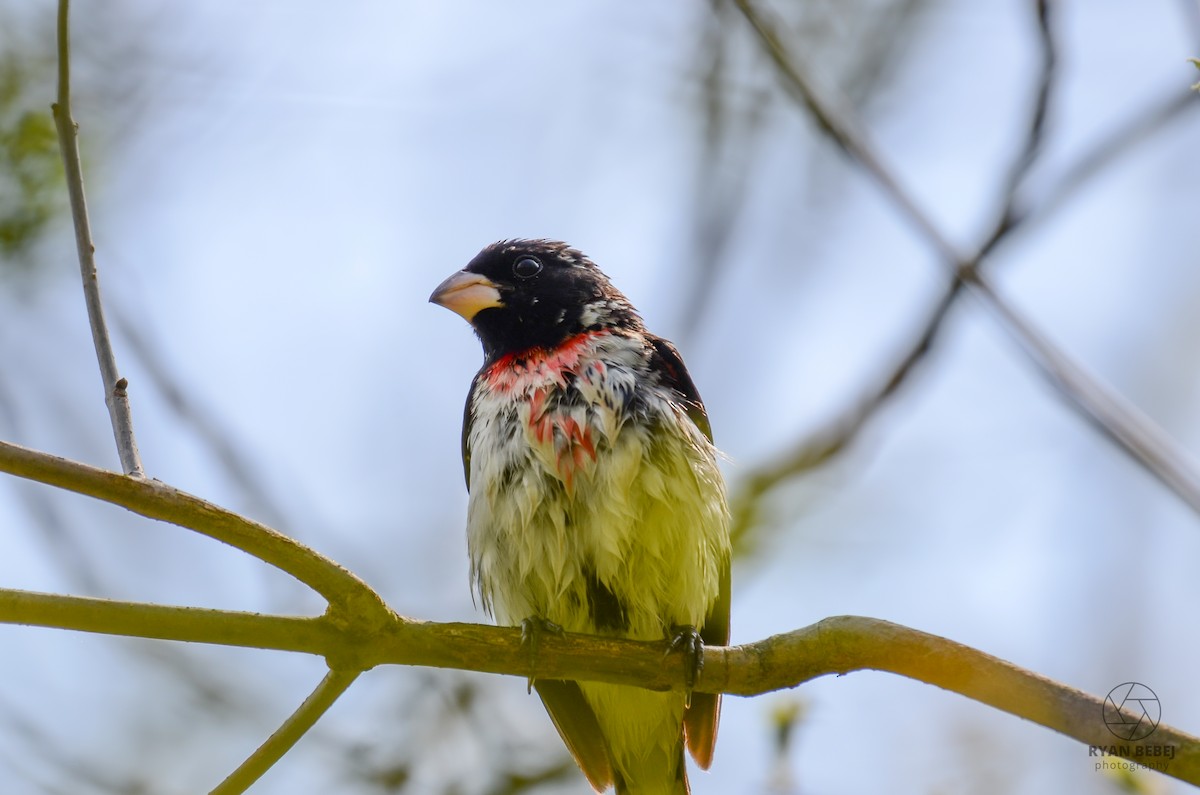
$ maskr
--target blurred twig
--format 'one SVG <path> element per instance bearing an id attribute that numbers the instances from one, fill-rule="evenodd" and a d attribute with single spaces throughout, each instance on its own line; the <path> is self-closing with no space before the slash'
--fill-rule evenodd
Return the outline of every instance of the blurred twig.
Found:
<path id="1" fill-rule="evenodd" d="M 801 68 L 798 56 L 783 44 L 779 24 L 769 12 L 759 10 L 748 0 L 733 0 L 756 33 L 764 50 L 776 68 L 785 88 L 795 101 L 805 106 L 814 120 L 834 144 L 865 169 L 908 219 L 946 260 L 954 264 L 964 278 L 969 275 L 959 265 L 967 260 L 919 207 L 869 143 L 842 95 L 830 93 L 831 97 L 822 94 L 808 77 L 807 70 Z"/>
<path id="2" fill-rule="evenodd" d="M 783 482 L 822 464 L 846 449 L 876 414 L 908 379 L 936 343 L 951 309 L 963 293 L 963 282 L 954 277 L 912 342 L 878 383 L 871 385 L 847 411 L 815 432 L 802 438 L 774 461 L 751 470 L 733 497 L 734 537 L 744 543 L 751 529 L 760 518 L 761 499 L 771 490 Z M 997 234 L 998 224 L 976 255 L 978 268 L 984 266 L 1008 243 L 1051 218 L 1075 197 L 1083 187 L 1156 131 L 1188 111 L 1200 110 L 1200 103 L 1189 93 L 1175 93 L 1158 101 L 1108 132 L 1068 168 L 1049 189 L 1045 197 L 1036 201 L 1020 198 L 1020 180 L 1008 180 L 1014 194 L 1005 203 L 1008 209 L 999 215 L 1005 225 L 1003 234 Z"/>
<path id="3" fill-rule="evenodd" d="M 99 572 L 70 533 L 59 504 L 44 490 L 31 484 L 14 483 L 15 490 L 26 506 L 28 514 L 42 531 L 35 536 L 62 565 L 69 580 L 77 587 L 87 592 L 98 593 L 102 591 L 102 582 Z M 16 429 L 24 425 L 23 418 L 15 398 L 7 388 L 4 382 L 0 379 L 0 417 L 9 428 Z"/>
<path id="4" fill-rule="evenodd" d="M 144 474 L 136 442 L 127 391 L 128 382 L 119 373 L 104 316 L 86 202 L 78 142 L 77 125 L 71 115 L 70 88 L 69 0 L 59 0 L 57 29 L 58 69 L 57 101 L 52 105 L 64 166 L 88 315 L 119 457 L 125 474 L 142 478 Z"/>
<path id="5" fill-rule="evenodd" d="M 980 255 L 965 257 L 918 206 L 868 140 L 842 101 L 822 95 L 808 79 L 796 55 L 783 44 L 778 27 L 771 17 L 748 0 L 734 0 L 738 8 L 751 25 L 789 93 L 809 110 L 816 122 L 837 145 L 872 178 L 932 246 L 959 282 L 966 284 L 998 316 L 1002 324 L 1056 389 L 1111 439 L 1196 511 L 1200 513 L 1200 479 L 1192 463 L 1158 427 L 1121 397 L 1106 388 L 1047 339 L 996 291 L 979 267 Z M 979 252 L 986 254 L 1018 223 L 1011 202 L 1006 202 L 1006 211 L 1001 215 L 1002 225 L 1009 228 L 989 238 Z M 1043 49 L 1050 40 L 1046 4 L 1039 1 Z M 903 356 L 900 377 L 911 370 L 912 363 L 921 357 Z M 1019 161 L 1012 173 L 1020 175 L 1022 159 L 1031 162 L 1036 154 L 1036 145 Z M 914 350 L 927 349 L 929 337 L 922 333 Z M 1040 137 L 1041 122 L 1035 113 L 1035 129 Z M 1044 81 L 1040 96 L 1048 94 L 1049 85 Z M 845 427 L 859 428 L 866 417 Z M 1044 61 L 1053 66 L 1053 49 Z M 949 303 L 943 299 L 938 310 Z"/>
<path id="6" fill-rule="evenodd" d="M 1189 28 L 1193 41 L 1200 41 L 1200 4 L 1194 0 L 1179 0 L 1180 9 L 1186 24 Z"/>
<path id="7" fill-rule="evenodd" d="M 703 72 L 700 111 L 701 142 L 696 165 L 697 184 L 692 191 L 693 212 L 689 215 L 694 218 L 692 240 L 687 258 L 688 277 L 684 283 L 687 294 L 680 303 L 685 309 L 678 336 L 683 339 L 693 335 L 710 304 L 720 277 L 720 265 L 736 224 L 739 209 L 750 182 L 748 157 L 762 128 L 762 117 L 768 96 L 766 92 L 756 96 L 740 91 L 741 104 L 730 101 L 725 87 L 732 58 L 730 38 L 725 33 L 732 9 L 727 0 L 712 0 L 695 53 Z M 727 146 L 737 131 L 744 137 L 736 147 Z"/>
<path id="8" fill-rule="evenodd" d="M 924 326 L 881 381 L 874 385 L 834 422 L 825 424 L 814 434 L 802 438 L 777 461 L 755 468 L 743 480 L 732 501 L 733 524 L 732 531 L 733 543 L 743 547 L 749 544 L 749 534 L 761 521 L 762 498 L 778 485 L 831 459 L 851 444 L 875 415 L 892 397 L 931 350 L 964 286 L 958 274 L 954 274 L 944 293 L 926 318 Z M 1045 0 L 1037 0 L 1038 34 L 1040 65 L 1024 143 L 1009 167 L 996 220 L 971 261 L 977 267 L 1025 217 L 1018 209 L 1018 194 L 1041 149 L 1045 133 L 1045 123 L 1057 74 L 1058 53 L 1048 5 Z"/>
<path id="9" fill-rule="evenodd" d="M 976 269 L 1001 239 L 1008 235 L 1020 221 L 1018 195 L 1023 182 L 1035 163 L 1043 145 L 1046 120 L 1056 84 L 1058 55 L 1050 0 L 1034 0 L 1038 34 L 1038 49 L 1040 60 L 1036 89 L 1023 146 L 1010 165 L 1005 181 L 1002 204 L 998 217 L 973 259 Z"/>
<path id="10" fill-rule="evenodd" d="M 858 436 L 867 424 L 907 380 L 931 349 L 961 291 L 962 283 L 956 278 L 929 315 L 925 325 L 915 341 L 892 367 L 883 380 L 870 388 L 847 410 L 832 421 L 823 423 L 817 431 L 804 437 L 774 461 L 756 466 L 741 478 L 731 498 L 731 538 L 736 550 L 747 552 L 752 548 L 751 533 L 762 521 L 763 500 L 769 492 L 795 477 L 825 463 L 846 449 Z"/>
<path id="11" fill-rule="evenodd" d="M 24 710 L 16 704 L 0 700 L 0 725 L 4 728 L 6 737 L 17 738 L 20 742 L 20 750 L 4 748 L 2 759 L 9 763 L 3 766 L 4 793 L 36 792 L 42 795 L 77 795 L 81 792 L 112 793 L 141 793 L 151 791 L 141 779 L 145 772 L 139 770 L 123 775 L 113 774 L 92 763 L 79 743 L 63 743 L 45 731 L 40 722 L 23 714 Z M 38 779 L 34 772 L 39 765 L 53 769 L 58 780 L 54 783 Z M 28 787 L 20 787 L 16 779 L 24 779 Z"/>
<path id="12" fill-rule="evenodd" d="M 98 595 L 112 590 L 109 583 L 89 555 L 90 544 L 85 543 L 87 533 L 78 533 L 65 516 L 63 505 L 54 492 L 34 483 L 14 481 L 12 485 L 17 496 L 25 503 L 28 514 L 38 529 L 33 535 L 62 567 L 68 590 Z M 140 643 L 121 645 L 121 651 L 158 666 L 188 691 L 193 699 L 209 708 L 216 720 L 228 725 L 250 711 L 252 699 L 245 681 L 230 677 L 229 671 L 199 662 L 182 647 L 174 645 Z M 0 421 L 13 430 L 28 427 L 15 398 L 0 379 Z M 117 321 L 117 333 L 122 333 L 121 313 L 117 311 L 112 314 Z M 97 786 L 93 789 L 107 791 L 125 791 L 118 787 Z"/>
<path id="13" fill-rule="evenodd" d="M 579 775 L 577 766 L 570 757 L 565 757 L 556 761 L 550 762 L 531 772 L 518 773 L 514 772 L 509 772 L 498 785 L 489 791 L 488 795 L 518 795 L 535 790 L 545 784 L 577 778 Z"/>
<path id="14" fill-rule="evenodd" d="M 760 523 L 762 498 L 778 485 L 825 462 L 845 449 L 923 361 L 935 343 L 951 310 L 963 292 L 964 281 L 955 273 L 914 341 L 891 367 L 886 376 L 837 419 L 824 425 L 815 434 L 803 438 L 776 462 L 756 468 L 744 478 L 732 501 L 732 536 L 735 546 L 746 547 L 751 530 Z M 1018 210 L 1018 194 L 1042 147 L 1046 119 L 1056 81 L 1058 56 L 1050 9 L 1046 0 L 1036 0 L 1040 62 L 1035 93 L 1023 145 L 1008 169 L 1001 206 L 991 229 L 971 261 L 976 268 L 1005 237 L 1013 232 L 1026 216 Z"/>
<path id="15" fill-rule="evenodd" d="M 349 739 L 340 731 L 336 737 L 320 736 L 332 744 L 346 775 L 347 791 L 409 792 L 421 781 L 422 792 L 438 792 L 447 795 L 469 791 L 487 795 L 508 795 L 541 790 L 544 785 L 556 780 L 582 782 L 582 775 L 563 744 L 547 744 L 545 731 L 530 733 L 526 709 L 515 709 L 510 696 L 516 691 L 488 686 L 496 683 L 470 673 L 446 669 L 413 668 L 402 678 L 388 676 L 388 681 L 403 687 L 377 702 L 388 705 L 382 724 L 366 741 Z M 479 758 L 480 763 L 469 768 L 447 768 L 443 761 L 445 748 L 455 748 L 457 754 Z"/>
<path id="16" fill-rule="evenodd" d="M 167 406 L 183 421 L 187 423 L 208 447 L 233 484 L 241 491 L 250 504 L 247 514 L 260 515 L 266 523 L 278 528 L 290 526 L 289 513 L 273 495 L 249 458 L 231 439 L 231 435 L 224 431 L 216 420 L 179 386 L 168 365 L 145 333 L 134 323 L 123 309 L 121 302 L 117 301 L 113 306 L 112 315 L 116 331 L 128 344 L 135 361 L 140 364 L 152 386 L 158 390 Z"/>
<path id="17" fill-rule="evenodd" d="M 1025 199 L 1015 203 L 1009 233 L 1003 240 L 1011 239 L 1011 231 L 1044 222 L 1052 216 L 1087 184 L 1152 134 L 1159 131 L 1186 112 L 1200 112 L 1200 103 L 1192 93 L 1177 90 L 1130 114 L 1128 119 L 1112 128 L 1069 166 L 1039 200 Z"/>
<path id="18" fill-rule="evenodd" d="M 732 0 L 708 0 L 709 12 L 702 20 L 694 56 L 702 87 L 698 109 L 700 142 L 695 171 L 696 183 L 690 192 L 693 208 L 687 264 L 686 294 L 678 302 L 685 310 L 675 337 L 682 340 L 695 334 L 709 310 L 725 268 L 731 263 L 730 248 L 740 227 L 738 223 L 749 190 L 755 182 L 775 93 L 769 84 L 749 87 L 736 80 L 738 70 L 745 60 L 740 38 L 728 35 L 738 13 Z M 858 104 L 864 102 L 893 72 L 886 68 L 906 41 L 924 0 L 901 0 L 883 4 L 862 2 L 798 4 L 788 7 L 794 16 L 805 20 L 805 44 L 831 57 L 824 63 L 839 71 L 840 81 Z M 865 26 L 851 48 L 844 45 L 849 34 L 836 32 Z"/>

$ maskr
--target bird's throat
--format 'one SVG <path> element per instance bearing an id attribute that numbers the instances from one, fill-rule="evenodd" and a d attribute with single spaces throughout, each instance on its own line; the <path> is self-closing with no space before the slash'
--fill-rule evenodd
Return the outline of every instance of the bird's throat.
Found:
<path id="1" fill-rule="evenodd" d="M 607 330 L 593 330 L 571 336 L 553 348 L 537 347 L 502 355 L 485 370 L 484 379 L 488 387 L 496 393 L 525 392 L 551 385 L 561 386 L 565 384 L 567 373 L 579 375 L 581 363 L 585 358 L 589 344 L 612 333 Z M 592 366 L 603 366 L 598 360 L 590 360 Z"/>

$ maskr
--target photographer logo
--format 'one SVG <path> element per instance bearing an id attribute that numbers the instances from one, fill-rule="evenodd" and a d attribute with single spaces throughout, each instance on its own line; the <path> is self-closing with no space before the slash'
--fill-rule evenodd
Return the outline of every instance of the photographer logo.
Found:
<path id="1" fill-rule="evenodd" d="M 1120 740 L 1133 742 L 1144 739 L 1153 733 L 1158 726 L 1161 716 L 1161 707 L 1158 697 L 1150 688 L 1143 684 L 1135 682 L 1127 682 L 1114 687 L 1108 694 L 1103 705 L 1103 717 L 1108 730 Z"/>

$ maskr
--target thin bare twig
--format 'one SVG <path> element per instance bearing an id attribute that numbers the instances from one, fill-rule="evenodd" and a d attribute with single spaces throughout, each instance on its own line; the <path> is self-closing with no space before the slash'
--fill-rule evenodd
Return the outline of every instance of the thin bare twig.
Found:
<path id="1" fill-rule="evenodd" d="M 357 678 L 362 671 L 331 670 L 302 704 L 263 744 L 220 784 L 211 791 L 210 795 L 239 795 L 247 790 L 297 743 Z"/>
<path id="2" fill-rule="evenodd" d="M 70 88 L 69 0 L 59 0 L 57 27 L 58 69 L 57 101 L 52 105 L 64 166 L 88 316 L 120 462 L 126 475 L 145 477 L 136 442 L 127 391 L 128 382 L 119 373 L 104 316 L 86 201 L 78 141 L 78 128 L 71 115 Z"/>
<path id="3" fill-rule="evenodd" d="M 1061 351 L 1003 297 L 979 269 L 974 259 L 963 256 L 901 185 L 840 101 L 833 101 L 819 93 L 799 65 L 798 57 L 783 45 L 774 23 L 748 0 L 734 0 L 758 36 L 787 89 L 797 101 L 805 105 L 823 130 L 853 161 L 857 162 L 927 240 L 956 277 L 965 283 L 1001 320 L 1001 324 L 1059 393 L 1156 478 L 1177 494 L 1194 511 L 1200 514 L 1200 478 L 1193 463 L 1161 429 L 1129 402 L 1117 395 Z"/>

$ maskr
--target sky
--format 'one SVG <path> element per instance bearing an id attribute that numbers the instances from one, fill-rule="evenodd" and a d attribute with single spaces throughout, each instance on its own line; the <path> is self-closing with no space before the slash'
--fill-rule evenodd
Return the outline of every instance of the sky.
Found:
<path id="1" fill-rule="evenodd" d="M 945 267 L 895 207 L 784 95 L 740 17 L 695 3 L 176 3 L 124 0 L 103 13 L 76 3 L 76 95 L 98 264 L 148 474 L 269 523 L 356 571 L 401 614 L 432 621 L 484 621 L 468 591 L 459 433 L 462 400 L 482 354 L 462 319 L 426 303 L 431 289 L 494 239 L 559 237 L 584 250 L 638 306 L 652 331 L 677 341 L 708 407 L 731 487 L 856 401 L 907 347 L 947 282 Z M 948 637 L 1099 696 L 1127 680 L 1152 686 L 1170 725 L 1200 733 L 1200 694 L 1193 685 L 1200 519 L 1071 409 L 982 302 L 967 295 L 952 312 L 937 347 L 847 453 L 774 494 L 756 548 L 734 568 L 733 643 L 748 643 L 838 614 L 870 615 Z M 21 792 L 204 791 L 233 769 L 317 683 L 322 663 L 268 652 L 184 647 L 0 626 L 0 777 Z M 1158 423 L 1194 460 L 1200 445 L 1196 197 L 1198 110 L 1186 111 L 1153 131 L 1006 242 L 989 264 L 1001 295 L 1068 354 Z M 1035 95 L 1038 61 L 1032 4 L 996 1 L 911 3 L 858 0 L 778 6 L 819 83 L 847 86 L 873 142 L 917 202 L 956 245 L 972 250 L 992 222 Z M 727 698 L 714 769 L 691 774 L 694 793 L 1118 792 L 1079 743 L 961 697 L 885 673 L 856 673 L 753 699 Z M 353 775 L 417 755 L 410 791 L 484 792 L 496 768 L 498 727 L 522 760 L 560 753 L 541 708 L 517 679 L 382 669 L 369 672 L 252 792 L 322 791 L 330 784 L 380 792 Z M 255 611 L 318 612 L 319 599 L 239 552 L 104 505 L 11 480 L 0 481 L 0 584 L 7 587 Z M 1076 163 L 1114 130 L 1185 91 L 1198 77 L 1186 59 L 1200 54 L 1200 11 L 1193 2 L 1055 3 L 1059 66 L 1040 156 L 1018 195 L 1040 209 Z M 117 466 L 86 324 L 69 228 L 62 220 L 37 244 L 35 270 L 0 280 L 0 437 L 112 469 Z M 716 39 L 726 43 L 715 95 L 732 119 L 720 143 L 707 147 L 702 123 Z M 50 6 L 0 3 L 28 34 L 24 52 L 49 53 Z M 796 703 L 804 710 L 794 744 L 781 764 L 771 755 L 771 713 Z M 448 694 L 472 692 L 478 715 L 454 722 Z M 726 223 L 717 249 L 706 244 L 706 207 Z M 1146 792 L 1183 792 L 1180 783 L 1150 775 Z M 580 778 L 545 792 L 583 791 Z"/>

